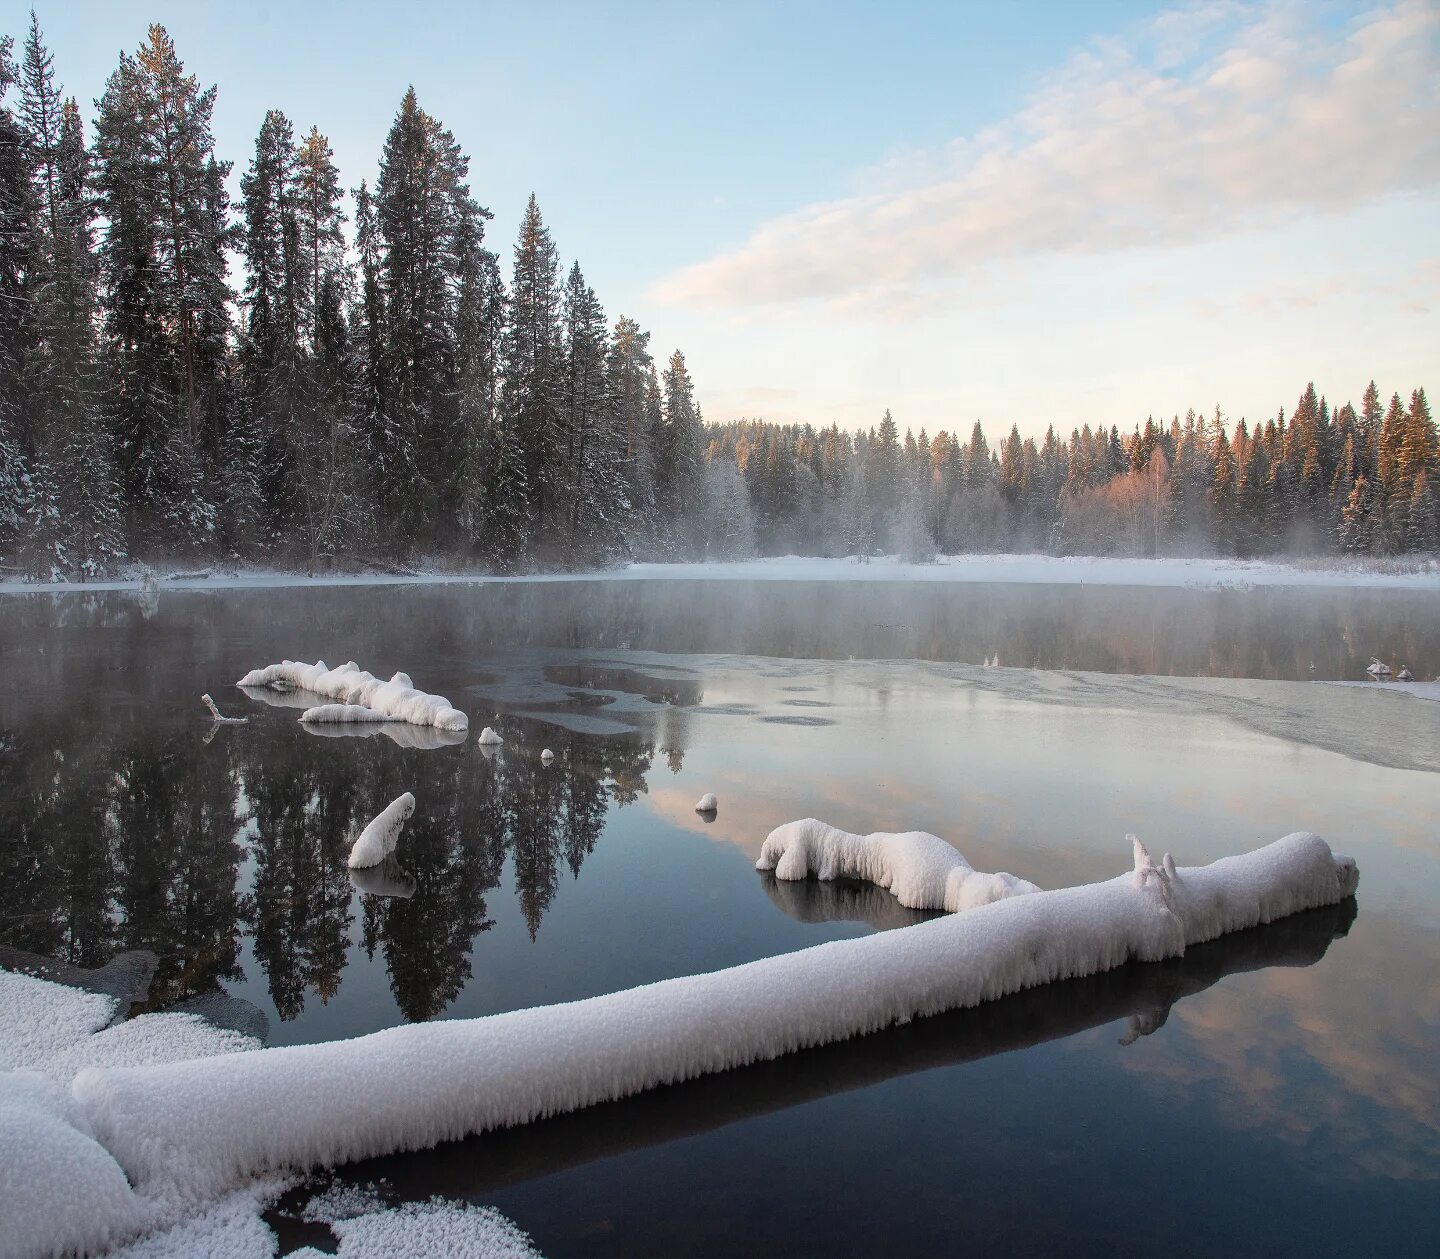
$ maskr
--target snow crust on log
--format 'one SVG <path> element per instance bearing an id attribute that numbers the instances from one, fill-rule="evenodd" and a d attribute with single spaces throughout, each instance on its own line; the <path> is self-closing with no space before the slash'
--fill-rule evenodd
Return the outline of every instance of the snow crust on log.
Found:
<path id="1" fill-rule="evenodd" d="M 485 726 L 478 739 L 478 743 L 483 746 L 490 747 L 498 746 L 503 743 L 503 739 L 491 726 Z"/>
<path id="2" fill-rule="evenodd" d="M 136 1184 L 169 1183 L 178 1191 L 210 1196 L 259 1171 L 327 1164 L 412 1149 L 549 1116 L 980 1002 L 1053 981 L 1180 955 L 1188 945 L 1345 899 L 1357 888 L 1357 867 L 1312 833 L 1295 833 L 1256 851 L 1192 869 L 1148 860 L 1109 882 L 1014 896 L 900 931 L 829 943 L 708 974 L 678 978 L 582 1001 L 490 1016 L 401 1026 L 349 1041 L 275 1048 L 155 1067 L 82 1072 L 72 1086 L 95 1132 Z"/>
<path id="3" fill-rule="evenodd" d="M 201 695 L 201 700 L 207 708 L 216 724 L 248 724 L 248 717 L 227 717 L 222 714 L 209 694 L 205 693 Z"/>
<path id="4" fill-rule="evenodd" d="M 365 868 L 380 865 L 395 849 L 401 829 L 413 813 L 416 802 L 413 793 L 405 792 L 394 800 L 363 829 L 354 844 L 348 858 L 348 866 L 352 869 Z"/>
<path id="5" fill-rule="evenodd" d="M 695 811 L 700 813 L 716 811 L 718 807 L 716 794 L 709 792 L 703 794 L 694 806 Z"/>
<path id="6" fill-rule="evenodd" d="M 755 869 L 772 872 L 781 881 L 797 881 L 813 875 L 822 880 L 849 878 L 870 882 L 893 893 L 904 908 L 956 913 L 1010 897 L 1039 892 L 1037 885 L 1005 872 L 993 874 L 976 872 L 954 847 L 935 835 L 923 832 L 851 834 L 811 817 L 779 826 L 766 837 Z"/>
<path id="7" fill-rule="evenodd" d="M 338 703 L 317 706 L 306 709 L 300 718 L 301 722 L 307 724 L 339 724 L 381 722 L 390 722 L 396 719 L 375 709 L 361 705 Z"/>
<path id="8" fill-rule="evenodd" d="M 343 705 L 358 706 L 377 711 L 389 719 L 442 729 L 462 731 L 468 729 L 468 718 L 450 705 L 446 698 L 416 690 L 409 676 L 402 672 L 395 673 L 388 682 L 375 677 L 351 661 L 335 669 L 329 669 L 322 660 L 313 665 L 287 660 L 248 672 L 237 684 L 240 688 L 261 687 L 283 691 L 304 690 Z"/>

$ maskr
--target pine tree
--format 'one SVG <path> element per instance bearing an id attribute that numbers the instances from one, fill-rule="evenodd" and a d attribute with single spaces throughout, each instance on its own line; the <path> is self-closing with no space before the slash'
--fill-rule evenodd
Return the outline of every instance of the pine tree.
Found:
<path id="1" fill-rule="evenodd" d="M 494 453 L 500 381 L 500 354 L 506 316 L 507 300 L 495 255 L 482 247 L 477 222 L 463 234 L 459 255 L 459 284 L 456 327 L 456 360 L 460 462 L 456 518 L 462 543 L 474 553 L 483 550 L 490 485 L 490 460 Z"/>
<path id="2" fill-rule="evenodd" d="M 652 538 L 655 525 L 654 479 L 655 465 L 646 413 L 647 384 L 653 371 L 653 361 L 648 351 L 649 335 L 632 319 L 623 316 L 615 323 L 607 366 L 607 385 L 617 428 L 623 439 L 622 465 L 625 481 L 625 496 L 630 506 L 625 525 L 627 543 L 632 549 L 636 542 L 647 542 Z"/>
<path id="3" fill-rule="evenodd" d="M 524 508 L 530 538 L 544 547 L 560 536 L 568 517 L 565 512 L 563 474 L 558 456 L 563 438 L 560 411 L 562 384 L 558 255 L 532 192 L 514 250 L 513 276 L 510 288 L 510 320 L 502 350 L 503 371 L 500 407 L 506 443 L 514 443 L 520 457 L 526 496 Z"/>
<path id="4" fill-rule="evenodd" d="M 408 89 L 385 141 L 375 193 L 375 208 L 383 250 L 380 271 L 387 323 L 385 433 L 390 446 L 384 493 L 389 521 L 410 537 L 429 542 L 439 537 L 455 518 L 459 489 L 453 449 L 458 435 L 455 359 L 457 277 L 464 240 L 488 214 L 473 203 L 467 181 L 469 162 L 451 133 L 419 106 L 413 87 Z"/>
<path id="5" fill-rule="evenodd" d="M 570 517 L 568 541 L 571 562 L 594 563 L 619 553 L 623 542 L 623 519 L 629 508 L 622 471 L 623 445 L 607 380 L 608 336 L 604 313 L 594 292 L 585 282 L 578 263 L 572 267 L 565 289 L 563 317 L 563 386 L 562 423 L 564 430 Z"/>
<path id="6" fill-rule="evenodd" d="M 106 226 L 100 253 L 114 425 L 122 440 L 122 470 L 128 505 L 142 534 L 152 546 L 196 546 L 212 537 L 215 521 L 202 454 L 202 416 L 222 401 L 222 382 L 213 378 L 229 321 L 224 269 L 227 224 L 222 181 L 229 165 L 214 160 L 210 121 L 216 89 L 201 90 L 194 76 L 187 76 L 164 27 L 153 25 L 135 56 L 123 53 L 99 103 L 93 180 Z M 206 434 L 217 446 L 219 433 Z"/>
<path id="7" fill-rule="evenodd" d="M 300 260 L 297 206 L 295 202 L 296 166 L 292 124 L 282 112 L 267 111 L 256 140 L 255 155 L 240 182 L 244 228 L 241 241 L 247 271 L 241 299 L 246 313 L 240 356 L 245 415 L 231 457 L 238 465 L 227 487 L 226 531 L 234 544 L 243 544 L 254 508 L 246 501 L 244 471 L 263 469 L 260 487 L 270 535 L 283 538 L 292 527 L 297 511 L 295 474 L 297 425 L 302 383 L 299 301 L 305 287 L 296 271 Z M 261 439 L 257 460 L 250 455 L 251 429 Z"/>
<path id="8" fill-rule="evenodd" d="M 680 536 L 693 540 L 693 516 L 699 510 L 704 446 L 701 416 L 694 400 L 693 384 L 682 352 L 678 349 L 672 353 L 663 376 L 665 433 L 667 455 L 665 501 L 669 518 Z"/>
<path id="9" fill-rule="evenodd" d="M 1220 554 L 1235 554 L 1237 542 L 1237 471 L 1233 451 L 1222 424 L 1217 427 L 1212 460 L 1214 469 L 1208 495 L 1211 537 Z"/>
<path id="10" fill-rule="evenodd" d="M 31 539 L 35 567 L 87 577 L 99 576 L 124 555 L 123 524 L 110 439 L 99 410 L 97 372 L 94 354 L 95 270 L 91 249 L 91 209 L 86 187 L 88 166 L 80 114 L 73 98 L 64 102 L 54 81 L 53 63 L 33 14 L 23 65 L 21 114 L 29 134 L 35 206 L 29 314 L 32 333 L 26 368 L 36 453 L 31 486 L 38 496 L 29 509 L 31 525 L 45 534 Z"/>
<path id="11" fill-rule="evenodd" d="M 18 519 L 23 509 L 20 502 L 21 464 L 30 446 L 32 436 L 24 403 L 25 315 L 29 300 L 27 289 L 34 209 L 28 146 L 23 125 L 5 102 L 16 77 L 12 37 L 0 35 L 0 442 L 8 443 L 10 470 L 0 465 L 0 473 L 12 488 L 0 484 L 6 500 L 0 500 L 0 516 Z"/>

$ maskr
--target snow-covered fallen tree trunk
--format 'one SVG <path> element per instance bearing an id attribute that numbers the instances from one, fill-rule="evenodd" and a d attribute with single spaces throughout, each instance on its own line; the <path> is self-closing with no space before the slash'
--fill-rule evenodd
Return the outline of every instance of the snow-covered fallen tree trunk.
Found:
<path id="1" fill-rule="evenodd" d="M 214 724 L 247 724 L 248 718 L 244 717 L 228 717 L 222 714 L 209 694 L 205 693 L 200 698 L 210 713 Z"/>
<path id="2" fill-rule="evenodd" d="M 249 672 L 236 684 L 243 689 L 259 687 L 283 691 L 308 691 L 341 705 L 358 706 L 383 714 L 384 718 L 455 731 L 468 730 L 468 717 L 450 705 L 446 698 L 416 690 L 407 674 L 397 671 L 387 683 L 360 669 L 354 661 L 332 670 L 321 661 L 313 665 L 288 660 Z"/>
<path id="3" fill-rule="evenodd" d="M 587 1000 L 475 1019 L 408 1025 L 339 1043 L 285 1047 L 156 1067 L 85 1071 L 72 1087 L 95 1133 L 138 1185 L 155 1182 L 181 1192 L 210 1195 L 260 1170 L 328 1164 L 423 1147 L 485 1130 L 518 1124 L 981 1002 L 1055 980 L 1093 974 L 1125 963 L 1179 956 L 1191 944 L 1344 899 L 1356 890 L 1357 868 L 1314 834 L 1296 833 L 1255 852 L 1194 868 L 1157 867 L 1138 849 L 1136 870 L 1108 882 L 1016 896 L 900 931 L 830 943 L 709 974 L 679 978 Z"/>
<path id="4" fill-rule="evenodd" d="M 348 858 L 348 868 L 359 869 L 378 866 L 394 852 L 400 832 L 408 819 L 412 816 L 416 802 L 413 793 L 405 792 L 394 800 L 363 829 L 354 843 Z"/>
<path id="5" fill-rule="evenodd" d="M 328 704 L 308 708 L 302 714 L 300 721 L 306 724 L 345 724 L 393 721 L 397 720 L 375 709 L 356 704 Z"/>
<path id="6" fill-rule="evenodd" d="M 1040 891 L 1036 885 L 1005 872 L 992 874 L 976 872 L 955 848 L 935 835 L 923 832 L 851 834 L 811 817 L 779 826 L 766 837 L 755 869 L 772 872 L 779 881 L 799 881 L 812 874 L 822 880 L 849 878 L 870 882 L 893 893 L 903 908 L 960 912 L 1006 898 Z"/>

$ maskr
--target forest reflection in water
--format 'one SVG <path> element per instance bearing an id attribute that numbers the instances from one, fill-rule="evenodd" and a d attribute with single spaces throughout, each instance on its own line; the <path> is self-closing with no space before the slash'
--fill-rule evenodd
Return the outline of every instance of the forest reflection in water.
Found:
<path id="1" fill-rule="evenodd" d="M 508 859 L 523 918 L 533 939 L 565 873 L 576 876 L 601 837 L 609 808 L 632 803 L 643 790 L 656 747 L 644 738 L 603 739 L 561 731 L 546 732 L 557 763 L 547 768 L 531 750 L 504 748 L 488 759 L 466 745 L 397 754 L 382 736 L 354 738 L 341 756 L 333 741 L 288 725 L 255 739 L 230 731 L 205 744 L 198 729 L 151 738 L 94 736 L 79 754 L 43 725 L 5 735 L 0 767 L 0 942 L 84 967 L 97 967 L 121 951 L 148 950 L 158 957 L 148 1008 L 160 1008 L 241 978 L 241 939 L 249 940 L 280 1020 L 296 1018 L 311 997 L 328 1002 L 340 989 L 354 929 L 367 957 L 382 957 L 397 1007 L 411 1021 L 440 1015 L 470 977 L 472 943 L 494 925 L 488 908 Z M 350 872 L 345 862 L 354 835 L 383 804 L 406 789 L 424 802 L 405 828 L 403 858 L 372 871 Z"/>

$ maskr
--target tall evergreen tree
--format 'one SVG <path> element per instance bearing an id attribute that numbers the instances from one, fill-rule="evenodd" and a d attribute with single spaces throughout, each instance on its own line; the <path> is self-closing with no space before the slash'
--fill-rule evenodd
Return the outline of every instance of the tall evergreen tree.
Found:
<path id="1" fill-rule="evenodd" d="M 520 456 L 526 499 L 524 505 L 531 539 L 544 547 L 563 535 L 561 531 L 567 521 L 560 459 L 562 378 L 558 255 L 533 193 L 529 199 L 514 250 L 512 282 L 510 288 L 510 319 L 502 350 L 501 426 L 507 442 L 513 443 Z"/>
<path id="2" fill-rule="evenodd" d="M 45 504 L 37 506 L 31 521 L 41 529 L 30 541 L 33 567 L 97 577 L 124 555 L 123 522 L 110 439 L 100 412 L 94 352 L 95 271 L 91 248 L 91 211 L 87 188 L 87 157 L 79 111 L 73 99 L 64 102 L 54 80 L 53 63 L 33 14 L 24 56 L 21 113 L 28 131 L 36 212 L 32 234 L 29 356 L 26 366 L 37 466 L 45 483 L 37 488 Z"/>
<path id="3" fill-rule="evenodd" d="M 225 235 L 223 179 L 229 165 L 215 160 L 210 124 L 216 89 L 203 90 L 183 66 L 165 29 L 155 24 L 135 55 L 123 54 L 99 102 L 93 180 L 106 226 L 100 252 L 114 425 L 120 436 L 126 498 L 137 527 L 151 546 L 198 546 L 214 535 L 215 515 L 202 456 L 202 416 L 221 391 L 222 382 L 205 376 L 215 371 L 214 350 L 223 344 L 229 320 L 224 272 Z"/>
<path id="4" fill-rule="evenodd" d="M 623 441 L 607 379 L 608 333 L 603 311 L 594 291 L 585 282 L 578 263 L 573 265 L 565 287 L 563 306 L 563 371 L 562 422 L 564 431 L 567 492 L 569 502 L 568 545 L 572 562 L 595 563 L 618 553 L 623 543 L 623 519 L 629 508 L 622 471 Z"/>

